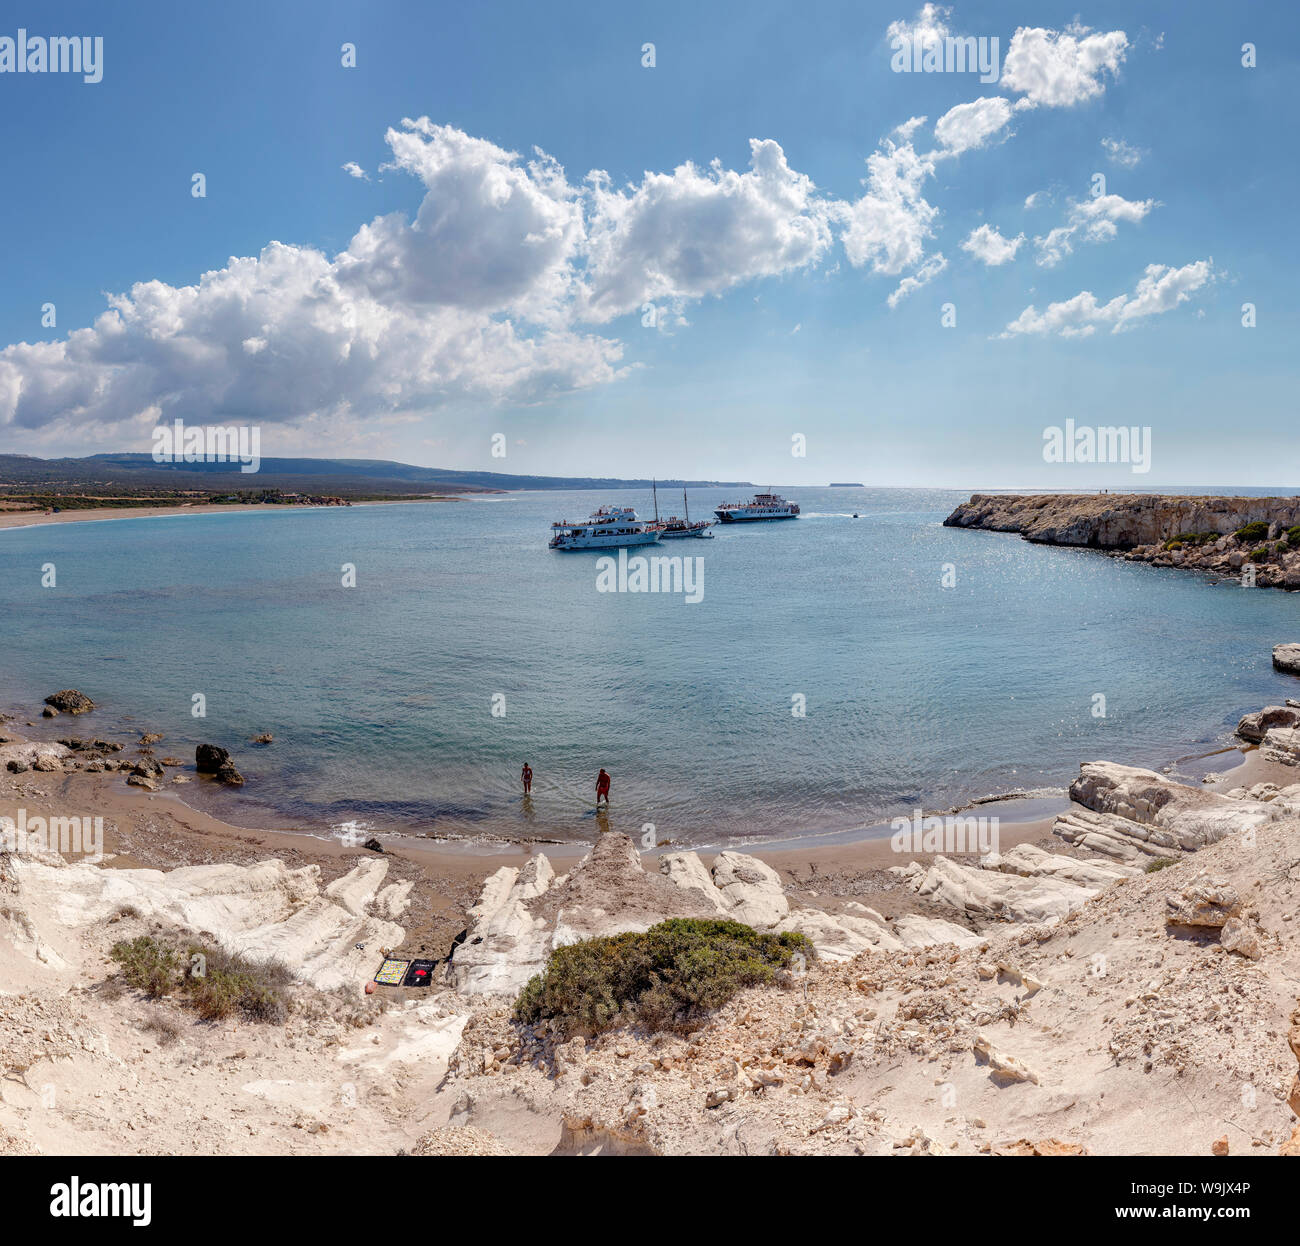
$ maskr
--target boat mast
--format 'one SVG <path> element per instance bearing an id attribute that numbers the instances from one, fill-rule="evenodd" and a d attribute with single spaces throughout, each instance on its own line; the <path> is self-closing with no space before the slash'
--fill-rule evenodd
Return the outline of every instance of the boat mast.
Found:
<path id="1" fill-rule="evenodd" d="M 657 505 L 657 483 L 652 477 L 652 490 L 654 498 L 654 502 L 655 524 L 658 525 L 659 519 Z"/>
<path id="2" fill-rule="evenodd" d="M 688 526 L 690 522 L 689 517 L 689 507 L 686 488 L 684 486 L 683 491 L 683 495 L 685 511 L 685 521 Z"/>

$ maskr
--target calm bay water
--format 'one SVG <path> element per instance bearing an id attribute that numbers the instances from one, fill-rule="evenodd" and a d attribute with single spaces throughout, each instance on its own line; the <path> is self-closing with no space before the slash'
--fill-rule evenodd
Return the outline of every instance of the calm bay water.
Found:
<path id="1" fill-rule="evenodd" d="M 1157 765 L 1224 741 L 1240 714 L 1297 692 L 1269 663 L 1272 644 L 1300 638 L 1300 595 L 1241 587 L 1078 551 L 1033 546 L 1009 535 L 943 529 L 941 521 L 966 492 L 791 488 L 805 515 L 798 521 L 715 529 L 713 542 L 670 542 L 652 552 L 703 558 L 703 598 L 596 591 L 598 553 L 556 553 L 545 548 L 552 519 L 581 517 L 605 500 L 650 507 L 639 493 L 527 493 L 456 502 L 113 521 L 0 531 L 0 703 L 31 709 L 55 688 L 78 687 L 103 707 L 91 717 L 39 725 L 44 736 L 161 730 L 160 755 L 187 756 L 204 740 L 228 746 L 249 783 L 238 795 L 203 781 L 181 789 L 184 798 L 238 823 L 323 829 L 353 819 L 380 829 L 591 839 L 604 827 L 697 844 L 837 831 L 1004 790 L 1064 787 L 1091 758 Z M 602 765 L 614 776 L 608 823 L 592 814 L 595 774 Z M 531 807 L 522 804 L 517 773 L 526 759 L 536 772 Z M 693 493 L 691 514 L 705 515 L 724 493 Z M 56 564 L 58 588 L 41 588 L 43 563 Z M 191 717 L 192 694 L 206 696 L 207 719 Z M 341 587 L 342 564 L 355 564 L 357 587 Z M 262 730 L 275 733 L 268 749 L 247 743 Z M 955 566 L 956 587 L 941 587 L 944 564 Z M 1095 694 L 1106 697 L 1106 717 L 1093 716 Z M 795 696 L 806 698 L 806 718 L 792 715 Z"/>

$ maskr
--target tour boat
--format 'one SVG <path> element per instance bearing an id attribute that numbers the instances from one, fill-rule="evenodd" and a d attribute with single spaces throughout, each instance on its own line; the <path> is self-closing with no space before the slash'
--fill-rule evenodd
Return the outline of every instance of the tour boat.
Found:
<path id="1" fill-rule="evenodd" d="M 757 494 L 747 503 L 724 503 L 715 510 L 718 520 L 725 524 L 732 523 L 797 518 L 800 514 L 798 503 L 790 502 L 775 493 L 766 492 Z"/>
<path id="2" fill-rule="evenodd" d="M 654 526 L 639 519 L 632 507 L 601 507 L 581 523 L 571 523 L 567 520 L 553 523 L 549 549 L 570 550 L 614 548 L 652 544 L 658 542 L 660 533 Z"/>

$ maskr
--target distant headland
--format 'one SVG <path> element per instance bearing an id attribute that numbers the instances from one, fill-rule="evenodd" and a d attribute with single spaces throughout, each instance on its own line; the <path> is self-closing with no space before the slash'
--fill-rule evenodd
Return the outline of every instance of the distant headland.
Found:
<path id="1" fill-rule="evenodd" d="M 56 510 L 205 505 L 321 504 L 312 500 L 365 501 L 425 500 L 431 497 L 522 490 L 584 490 L 651 489 L 651 479 L 540 476 L 424 467 L 384 460 L 329 458 L 261 458 L 256 474 L 241 472 L 237 462 L 159 462 L 148 453 L 106 453 L 83 457 L 45 459 L 19 454 L 0 454 L 0 510 Z M 751 481 L 658 480 L 664 488 L 751 488 Z"/>

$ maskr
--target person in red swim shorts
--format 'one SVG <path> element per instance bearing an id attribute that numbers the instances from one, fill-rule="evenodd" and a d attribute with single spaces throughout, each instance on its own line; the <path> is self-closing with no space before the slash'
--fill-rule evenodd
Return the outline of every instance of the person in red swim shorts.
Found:
<path id="1" fill-rule="evenodd" d="M 606 804 L 608 807 L 611 778 L 609 774 L 602 768 L 599 772 L 596 783 L 596 804 L 599 805 L 603 795 Z"/>
<path id="2" fill-rule="evenodd" d="M 531 791 L 531 785 L 533 777 L 533 771 L 527 762 L 524 762 L 521 772 L 521 778 L 525 796 L 529 795 Z"/>

